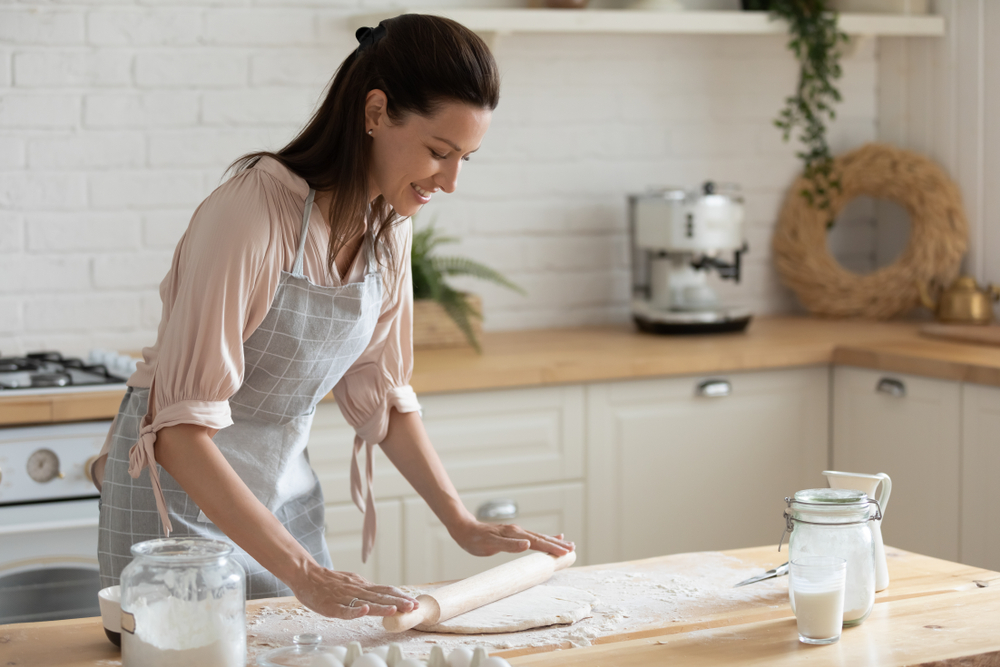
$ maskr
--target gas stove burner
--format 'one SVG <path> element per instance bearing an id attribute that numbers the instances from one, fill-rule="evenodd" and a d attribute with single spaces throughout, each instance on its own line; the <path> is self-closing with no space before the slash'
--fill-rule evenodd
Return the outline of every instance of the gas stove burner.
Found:
<path id="1" fill-rule="evenodd" d="M 61 387 L 72 383 L 72 377 L 67 373 L 55 373 L 42 372 L 31 374 L 31 387 Z"/>
<path id="2" fill-rule="evenodd" d="M 36 391 L 49 390 L 69 390 L 81 387 L 98 387 L 102 385 L 124 384 L 126 378 L 111 372 L 102 364 L 90 364 L 80 359 L 63 357 L 59 352 L 32 352 L 23 357 L 0 357 L 0 391 L 8 392 L 16 390 Z"/>

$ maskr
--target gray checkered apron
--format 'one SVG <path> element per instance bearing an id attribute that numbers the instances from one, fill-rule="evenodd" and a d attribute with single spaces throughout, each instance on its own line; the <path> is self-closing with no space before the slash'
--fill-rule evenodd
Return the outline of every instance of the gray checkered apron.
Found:
<path id="1" fill-rule="evenodd" d="M 252 492 L 323 566 L 333 567 L 324 537 L 323 497 L 319 481 L 310 467 L 306 447 L 316 404 L 328 393 L 366 349 L 381 311 L 383 285 L 374 254 L 372 234 L 366 234 L 363 249 L 368 264 L 364 281 L 330 288 L 313 284 L 302 273 L 304 247 L 315 193 L 311 189 L 306 201 L 293 271 L 283 272 L 269 312 L 244 345 L 245 368 L 243 384 L 229 401 L 234 424 L 216 433 L 214 442 Z M 131 545 L 163 536 L 149 469 L 134 479 L 129 473 L 130 452 L 138 443 L 149 400 L 149 388 L 129 388 L 122 402 L 111 436 L 101 493 L 99 556 L 102 586 L 118 585 L 121 572 L 131 560 Z M 214 526 L 170 475 L 158 467 L 163 498 L 175 536 L 199 536 L 233 542 Z M 247 573 L 247 595 L 249 599 L 291 595 L 290 590 L 234 543 L 234 556 Z"/>

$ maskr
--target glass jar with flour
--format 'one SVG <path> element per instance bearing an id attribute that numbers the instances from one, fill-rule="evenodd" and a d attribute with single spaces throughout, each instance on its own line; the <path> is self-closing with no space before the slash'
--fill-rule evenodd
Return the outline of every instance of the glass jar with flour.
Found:
<path id="1" fill-rule="evenodd" d="M 121 573 L 121 591 L 122 661 L 125 667 L 243 667 L 246 663 L 245 576 L 241 566 L 229 557 L 233 547 L 221 541 L 196 538 L 170 538 L 137 543 L 131 549 L 134 559 Z"/>
<path id="2" fill-rule="evenodd" d="M 864 492 L 842 489 L 809 489 L 796 492 L 792 498 L 785 498 L 789 508 L 785 511 L 786 529 L 789 534 L 789 561 L 806 556 L 834 556 L 847 561 L 843 615 L 845 627 L 860 624 L 869 616 L 874 605 L 875 585 L 875 557 L 874 544 L 868 522 L 882 518 L 876 501 L 870 500 Z M 794 612 L 795 608 L 794 594 L 789 597 Z"/>

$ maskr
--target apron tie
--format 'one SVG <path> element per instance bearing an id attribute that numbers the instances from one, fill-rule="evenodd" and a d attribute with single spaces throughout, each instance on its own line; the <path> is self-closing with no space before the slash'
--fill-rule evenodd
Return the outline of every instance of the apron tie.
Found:
<path id="1" fill-rule="evenodd" d="M 172 531 L 172 527 L 167 510 L 159 478 L 159 472 L 154 453 L 154 444 L 156 440 L 156 435 L 151 424 L 144 420 L 139 439 L 129 450 L 129 474 L 133 479 L 137 479 L 145 467 L 149 468 L 151 484 L 153 488 L 154 496 L 164 532 L 167 538 Z"/>
<path id="2" fill-rule="evenodd" d="M 376 513 L 373 492 L 373 451 L 374 445 L 365 441 L 360 435 L 356 435 L 353 448 L 351 474 L 350 478 L 352 499 L 357 507 L 364 515 L 362 542 L 362 561 L 366 562 L 374 546 L 377 527 Z M 363 447 L 366 452 L 366 475 L 367 497 L 362 499 L 362 488 L 360 471 L 358 461 L 358 455 Z"/>

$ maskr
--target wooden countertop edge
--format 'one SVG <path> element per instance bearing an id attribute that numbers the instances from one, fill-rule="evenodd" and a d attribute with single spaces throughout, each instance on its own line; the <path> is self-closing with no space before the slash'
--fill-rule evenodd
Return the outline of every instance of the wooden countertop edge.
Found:
<path id="1" fill-rule="evenodd" d="M 853 366 L 1000 387 L 1000 348 L 922 338 L 916 322 L 861 322 L 800 317 L 760 318 L 746 333 L 705 336 L 659 337 L 637 333 L 626 324 L 532 331 L 497 332 L 483 335 L 484 355 L 478 355 L 469 348 L 418 350 L 411 384 L 418 394 L 496 390 L 691 375 L 746 372 L 831 364 Z M 37 396 L 0 396 L 0 426 L 108 419 L 116 414 L 122 396 L 119 391 Z M 323 401 L 333 401 L 332 393 Z"/>

